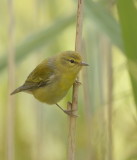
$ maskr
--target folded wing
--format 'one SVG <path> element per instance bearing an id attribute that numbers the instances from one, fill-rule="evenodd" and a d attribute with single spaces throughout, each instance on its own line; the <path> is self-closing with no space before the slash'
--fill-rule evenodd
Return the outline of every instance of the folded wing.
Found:
<path id="1" fill-rule="evenodd" d="M 48 85 L 55 81 L 56 81 L 56 76 L 55 71 L 53 67 L 54 66 L 51 66 L 47 64 L 47 60 L 44 61 L 33 70 L 27 78 L 24 84 L 18 88 L 14 90 L 11 94 L 12 95 L 22 91 L 31 91 L 35 89 L 37 89 L 44 86 Z"/>

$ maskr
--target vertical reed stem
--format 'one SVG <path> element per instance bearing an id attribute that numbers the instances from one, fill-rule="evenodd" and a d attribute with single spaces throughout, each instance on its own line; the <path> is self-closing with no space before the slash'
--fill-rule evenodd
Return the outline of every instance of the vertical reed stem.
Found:
<path id="1" fill-rule="evenodd" d="M 8 98 L 7 115 L 7 160 L 14 160 L 14 115 L 15 111 L 14 104 L 14 97 L 10 96 L 10 92 L 12 91 L 14 87 L 15 81 L 14 76 L 15 78 L 15 72 L 14 55 L 15 51 L 14 50 L 14 22 L 13 5 L 13 0 L 8 0 L 8 4 L 9 18 L 9 23 L 8 30 L 9 28 L 8 35 L 9 44 L 8 49 Z"/>
<path id="2" fill-rule="evenodd" d="M 75 51 L 81 53 L 82 37 L 82 31 L 83 15 L 83 4 L 84 0 L 78 0 L 77 17 L 76 33 L 75 46 Z M 68 160 L 75 160 L 75 143 L 76 127 L 76 117 L 69 116 L 69 125 L 68 142 Z M 72 105 L 70 105 L 72 106 L 68 105 L 68 109 L 72 109 L 74 113 L 72 114 L 77 114 L 78 108 L 78 86 L 75 82 L 73 85 Z"/>
<path id="3" fill-rule="evenodd" d="M 34 139 L 34 147 L 33 158 L 31 159 L 36 160 L 44 160 L 43 150 L 44 140 L 43 138 L 46 136 L 44 132 L 45 123 L 44 122 L 44 116 L 43 107 L 38 105 L 40 104 L 36 101 L 34 105 L 35 105 L 35 109 L 36 123 L 36 137 Z M 34 31 L 38 29 L 41 25 L 41 9 L 43 8 L 41 8 L 43 4 L 43 0 L 34 0 L 34 27 Z M 38 62 L 40 57 L 39 55 L 40 53 L 40 51 L 39 51 L 36 57 L 36 62 Z M 44 148 L 45 150 L 45 147 Z"/>
<path id="4" fill-rule="evenodd" d="M 113 85 L 113 76 L 112 61 L 112 53 L 109 53 L 108 56 L 108 104 L 107 108 L 108 114 L 107 113 L 108 117 L 108 160 L 113 160 L 113 139 L 112 124 L 112 108 L 113 110 L 112 101 Z"/>
<path id="5" fill-rule="evenodd" d="M 83 102 L 84 108 L 84 114 L 86 122 L 87 136 L 87 137 L 91 137 L 86 140 L 88 140 L 87 143 L 88 154 L 87 157 L 88 160 L 90 159 L 91 160 L 93 159 L 92 146 L 91 144 L 92 140 L 92 121 L 91 117 L 92 117 L 91 111 L 90 109 L 92 108 L 92 104 L 90 104 L 90 98 L 91 100 L 90 95 L 88 81 L 89 77 L 87 76 L 89 76 L 87 70 L 88 69 L 84 69 L 84 71 L 82 73 L 82 82 L 83 90 L 83 94 L 84 104 Z M 87 53 L 85 49 L 85 44 L 84 46 L 83 44 L 83 49 L 82 49 L 84 53 L 83 57 L 85 61 L 86 59 L 87 61 Z M 84 40 L 83 43 L 84 44 Z"/>

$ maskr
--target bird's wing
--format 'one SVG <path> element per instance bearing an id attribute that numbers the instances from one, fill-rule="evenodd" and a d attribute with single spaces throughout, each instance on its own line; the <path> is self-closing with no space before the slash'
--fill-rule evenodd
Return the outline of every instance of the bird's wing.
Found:
<path id="1" fill-rule="evenodd" d="M 47 62 L 48 61 L 44 61 L 34 69 L 27 78 L 24 84 L 11 93 L 12 94 L 13 94 L 23 91 L 29 91 L 40 88 L 41 87 L 48 85 L 55 81 L 56 81 L 57 77 L 55 73 L 55 68 L 54 70 L 53 66 L 48 65 Z"/>
<path id="2" fill-rule="evenodd" d="M 55 71 L 53 67 L 54 66 L 48 65 L 48 63 L 46 59 L 45 61 L 44 61 L 33 70 L 27 78 L 24 84 L 24 85 L 29 86 L 30 86 L 30 89 L 38 89 L 36 88 L 42 87 L 49 84 L 53 82 L 55 78 Z"/>

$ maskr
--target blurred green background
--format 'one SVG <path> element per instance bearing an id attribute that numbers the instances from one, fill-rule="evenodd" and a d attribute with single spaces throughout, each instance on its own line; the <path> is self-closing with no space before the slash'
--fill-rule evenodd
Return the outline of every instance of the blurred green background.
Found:
<path id="1" fill-rule="evenodd" d="M 0 2 L 0 83 L 0 160 L 63 160 L 67 159 L 68 128 L 68 121 L 67 116 L 60 111 L 55 105 L 51 106 L 40 103 L 30 95 L 25 93 L 20 93 L 14 96 L 16 100 L 11 111 L 10 107 L 14 97 L 9 96 L 9 93 L 24 82 L 29 73 L 45 58 L 66 50 L 74 50 L 75 43 L 77 0 L 71 0 L 67 1 L 63 0 L 25 0 L 23 1 L 13 0 L 13 5 L 10 0 L 6 1 L 2 0 Z M 137 100 L 137 7 L 137 0 L 84 0 L 84 7 L 83 34 L 83 51 L 82 55 L 85 60 L 90 66 L 82 71 L 80 75 L 80 80 L 82 84 L 79 88 L 79 116 L 77 120 L 76 147 L 76 160 L 137 160 L 137 116 L 136 112 Z M 65 108 L 67 101 L 71 101 L 71 89 L 68 94 L 59 104 Z M 10 64 L 11 59 L 15 59 L 15 63 Z M 14 52 L 15 50 L 15 55 L 9 56 Z M 15 64 L 15 75 L 14 72 L 14 66 Z"/>

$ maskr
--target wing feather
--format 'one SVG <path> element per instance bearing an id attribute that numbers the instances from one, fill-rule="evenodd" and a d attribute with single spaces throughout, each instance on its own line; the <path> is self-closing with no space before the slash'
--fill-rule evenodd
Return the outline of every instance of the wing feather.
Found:
<path id="1" fill-rule="evenodd" d="M 23 91 L 31 91 L 35 89 L 37 89 L 44 86 L 51 84 L 52 82 L 56 80 L 55 68 L 54 70 L 53 66 L 49 65 L 48 66 L 48 62 L 49 61 L 45 60 L 35 68 L 30 74 L 27 78 L 24 84 L 12 92 L 11 94 L 13 94 Z"/>

